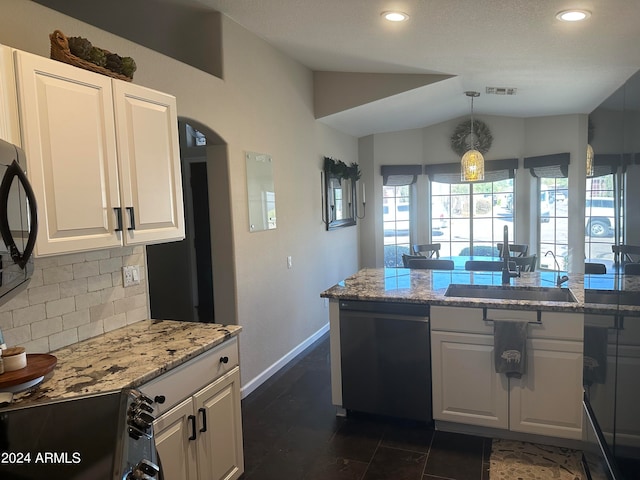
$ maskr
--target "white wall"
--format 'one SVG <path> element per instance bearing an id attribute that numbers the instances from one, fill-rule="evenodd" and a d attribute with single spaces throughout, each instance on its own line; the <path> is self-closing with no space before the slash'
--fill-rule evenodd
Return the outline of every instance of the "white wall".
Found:
<path id="1" fill-rule="evenodd" d="M 237 318 L 229 318 L 227 323 L 238 323 L 244 328 L 240 341 L 243 385 L 254 387 L 259 375 L 328 323 L 328 310 L 318 293 L 358 270 L 357 227 L 352 227 L 326 233 L 321 217 L 320 176 L 323 156 L 330 155 L 349 163 L 358 161 L 356 139 L 337 132 L 313 119 L 312 72 L 281 54 L 263 41 L 226 17 L 222 19 L 223 36 L 224 81 L 155 52 L 33 3 L 22 0 L 3 0 L 0 21 L 0 43 L 45 56 L 49 53 L 49 33 L 58 28 L 70 36 L 85 36 L 97 46 L 135 58 L 138 68 L 133 82 L 176 95 L 179 116 L 194 119 L 213 130 L 227 143 L 233 232 L 233 261 L 237 291 Z M 277 208 L 277 230 L 249 233 L 244 151 L 268 153 L 273 157 Z M 286 258 L 290 254 L 293 259 L 293 269 L 287 270 Z M 229 278 L 234 279 L 234 271 L 229 271 Z"/>

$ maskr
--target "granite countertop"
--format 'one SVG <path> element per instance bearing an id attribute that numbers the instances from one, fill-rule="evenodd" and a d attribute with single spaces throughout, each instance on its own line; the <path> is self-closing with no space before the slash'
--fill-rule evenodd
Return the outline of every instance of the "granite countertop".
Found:
<path id="1" fill-rule="evenodd" d="M 15 394 L 13 405 L 67 398 L 80 395 L 104 392 L 139 386 L 231 338 L 238 335 L 242 327 L 235 325 L 227 325 L 161 320 L 145 320 L 52 352 L 57 358 L 57 365 L 39 386 L 25 392 Z"/>
<path id="2" fill-rule="evenodd" d="M 640 276 L 570 274 L 568 283 L 563 284 L 562 288 L 569 288 L 577 302 L 562 302 L 530 300 L 510 300 L 483 298 L 459 297 L 446 297 L 444 293 L 450 284 L 475 285 L 501 285 L 501 272 L 472 272 L 459 270 L 447 271 L 436 271 L 421 269 L 385 268 L 365 268 L 334 286 L 321 293 L 321 297 L 348 300 L 419 303 L 467 307 L 486 307 L 495 308 L 588 313 L 609 314 L 621 313 L 633 316 L 640 316 L 640 307 L 627 305 L 612 305 L 584 303 L 585 288 L 599 290 L 618 290 L 637 291 L 640 296 Z M 511 287 L 535 289 L 542 287 L 556 288 L 557 272 L 522 273 L 521 277 L 511 279 Z"/>

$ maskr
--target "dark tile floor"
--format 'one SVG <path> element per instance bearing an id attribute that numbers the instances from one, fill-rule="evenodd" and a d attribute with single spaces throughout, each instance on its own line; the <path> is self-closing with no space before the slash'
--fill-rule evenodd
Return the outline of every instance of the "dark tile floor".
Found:
<path id="1" fill-rule="evenodd" d="M 435 431 L 430 425 L 357 414 L 344 418 L 335 416 L 335 408 L 331 403 L 328 335 L 326 335 L 242 401 L 245 465 L 243 480 L 428 480 L 440 479 L 461 480 L 487 480 L 492 439 Z"/>

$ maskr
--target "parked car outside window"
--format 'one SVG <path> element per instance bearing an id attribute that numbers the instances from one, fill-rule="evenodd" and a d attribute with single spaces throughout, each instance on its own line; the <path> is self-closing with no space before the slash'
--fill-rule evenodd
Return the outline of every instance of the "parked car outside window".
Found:
<path id="1" fill-rule="evenodd" d="M 586 235 L 592 237 L 605 237 L 613 235 L 613 231 L 615 212 L 615 202 L 613 197 L 595 197 L 586 199 L 585 212 L 585 227 Z"/>

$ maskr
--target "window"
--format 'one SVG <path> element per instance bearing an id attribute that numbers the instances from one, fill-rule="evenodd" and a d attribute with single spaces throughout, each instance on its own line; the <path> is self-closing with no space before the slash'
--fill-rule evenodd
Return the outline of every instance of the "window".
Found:
<path id="1" fill-rule="evenodd" d="M 383 186 L 383 215 L 384 237 L 384 265 L 387 267 L 403 267 L 402 254 L 410 254 L 411 207 L 410 194 L 411 185 L 404 185 L 400 186 Z"/>
<path id="2" fill-rule="evenodd" d="M 555 178 L 549 178 L 541 177 L 539 181 L 539 191 L 540 195 L 539 206 L 540 233 L 539 248 L 540 268 L 552 270 L 567 270 L 568 266 L 568 179 L 563 177 Z M 558 265 L 554 263 L 554 257 L 545 253 L 552 251 L 557 259 Z"/>
<path id="3" fill-rule="evenodd" d="M 383 179 L 383 217 L 384 239 L 384 266 L 389 267 L 403 267 L 402 254 L 411 254 L 411 217 L 412 207 L 411 203 L 412 185 L 416 183 L 418 175 L 422 173 L 422 165 L 391 165 L 389 166 L 381 166 L 381 172 Z"/>
<path id="4" fill-rule="evenodd" d="M 570 159 L 570 153 L 559 153 L 544 156 L 530 157 L 524 159 L 524 167 L 529 169 L 532 176 L 538 179 L 538 187 L 539 201 L 538 208 L 539 222 L 538 255 L 540 268 L 552 270 L 568 270 L 568 174 Z M 552 251 L 557 261 L 557 266 L 553 256 L 547 253 Z"/>
<path id="5" fill-rule="evenodd" d="M 617 186 L 625 183 L 620 181 L 619 168 L 622 162 L 621 156 L 614 154 L 599 154 L 594 157 L 594 176 L 586 178 L 585 227 L 585 257 L 589 262 L 604 263 L 608 271 L 613 267 L 614 258 L 611 246 L 616 244 L 616 231 L 623 239 L 623 232 L 624 224 L 620 208 L 623 203 L 618 203 L 618 199 L 623 200 L 621 189 Z M 617 191 L 621 192 L 620 197 L 615 196 Z"/>
<path id="6" fill-rule="evenodd" d="M 504 227 L 508 226 L 510 242 L 514 237 L 513 225 L 514 185 L 513 177 L 502 180 L 479 183 L 444 183 L 435 181 L 431 181 L 431 241 L 442 243 L 441 256 L 455 255 L 498 256 L 496 244 L 504 241 Z"/>

